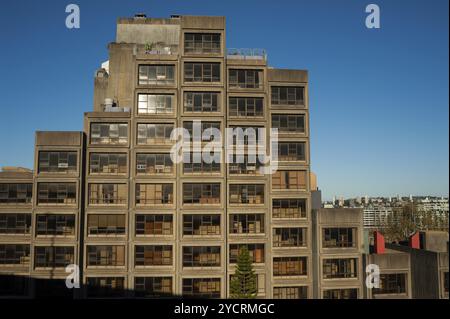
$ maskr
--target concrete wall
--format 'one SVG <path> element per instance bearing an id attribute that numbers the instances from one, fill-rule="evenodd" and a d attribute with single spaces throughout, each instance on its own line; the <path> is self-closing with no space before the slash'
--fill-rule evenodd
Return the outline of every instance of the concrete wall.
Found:
<path id="1" fill-rule="evenodd" d="M 427 231 L 425 232 L 424 233 L 424 249 L 427 250 L 438 252 L 448 252 L 449 233 L 444 231 Z"/>
<path id="2" fill-rule="evenodd" d="M 280 82 L 308 82 L 308 71 L 304 70 L 279 69 L 269 68 L 268 71 L 268 75 L 269 81 Z"/>
<path id="3" fill-rule="evenodd" d="M 36 131 L 36 137 L 35 141 L 37 146 L 82 146 L 82 132 L 71 132 L 63 131 L 65 132 L 57 131 Z"/>

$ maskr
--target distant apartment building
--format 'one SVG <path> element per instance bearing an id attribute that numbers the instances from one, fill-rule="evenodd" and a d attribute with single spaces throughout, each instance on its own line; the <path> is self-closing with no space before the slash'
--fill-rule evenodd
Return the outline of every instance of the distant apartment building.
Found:
<path id="1" fill-rule="evenodd" d="M 5 171 L 0 173 L 0 291 L 3 296 L 35 297 L 48 294 L 81 298 L 112 297 L 154 297 L 175 296 L 225 298 L 230 294 L 229 281 L 233 275 L 239 249 L 245 245 L 250 252 L 257 275 L 258 298 L 311 298 L 313 293 L 312 234 L 311 230 L 308 77 L 307 71 L 276 69 L 268 66 L 264 50 L 226 50 L 225 17 L 173 16 L 166 19 L 138 17 L 118 19 L 116 40 L 108 45 L 109 59 L 95 74 L 93 111 L 85 113 L 83 132 L 36 132 L 34 171 Z M 172 162 L 170 151 L 174 143 L 170 138 L 173 128 L 181 127 L 193 134 L 196 120 L 201 120 L 201 130 L 218 129 L 224 137 L 225 128 L 278 128 L 278 172 L 264 175 L 259 169 L 264 163 L 250 161 L 246 152 L 243 162 L 224 164 L 229 145 L 221 145 L 220 162 L 192 161 Z M 82 289 L 68 290 L 65 286 L 65 267 L 70 264 L 80 265 Z M 203 140 L 184 157 L 192 160 L 209 140 Z"/>
<path id="2" fill-rule="evenodd" d="M 387 207 L 383 205 L 370 205 L 364 208 L 363 213 L 363 220 L 364 228 L 375 229 L 382 228 L 387 222 L 389 218 L 395 218 L 394 211 L 392 207 Z"/>

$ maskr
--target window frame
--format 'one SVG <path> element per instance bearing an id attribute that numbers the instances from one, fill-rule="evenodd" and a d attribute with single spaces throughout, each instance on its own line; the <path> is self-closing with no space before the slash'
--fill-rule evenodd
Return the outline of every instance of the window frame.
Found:
<path id="1" fill-rule="evenodd" d="M 89 155 L 89 175 L 124 175 L 128 173 L 128 158 L 127 153 L 109 153 L 91 152 Z M 96 171 L 93 170 L 93 167 L 96 167 Z M 114 161 L 114 156 L 116 157 Z M 101 164 L 103 160 L 103 165 Z M 105 172 L 105 167 L 107 168 Z"/>
<path id="2" fill-rule="evenodd" d="M 221 33 L 191 32 L 184 32 L 184 53 L 187 54 L 215 54 L 213 55 L 221 54 L 221 49 L 222 45 L 221 41 L 222 35 Z M 210 40 L 206 39 L 210 36 Z"/>
<path id="3" fill-rule="evenodd" d="M 38 192 L 37 201 L 37 205 L 77 205 L 77 189 L 78 187 L 76 182 L 38 182 L 37 185 Z"/>
<path id="4" fill-rule="evenodd" d="M 183 109 L 185 113 L 221 113 L 221 92 L 211 91 L 183 91 Z M 204 101 L 210 100 L 209 104 Z M 200 105 L 196 104 L 200 101 Z"/>
<path id="5" fill-rule="evenodd" d="M 176 68 L 175 64 L 139 64 L 137 72 L 137 80 L 138 86 L 172 86 L 176 84 Z"/>
<path id="6" fill-rule="evenodd" d="M 222 67 L 220 62 L 204 62 L 190 61 L 186 61 L 183 65 L 184 70 L 183 79 L 183 83 L 220 83 L 221 79 Z"/>
<path id="7" fill-rule="evenodd" d="M 124 122 L 110 123 L 112 122 L 90 122 L 90 132 L 89 141 L 91 145 L 128 145 L 129 131 L 129 124 Z"/>
<path id="8" fill-rule="evenodd" d="M 216 205 L 221 204 L 221 191 L 222 187 L 221 183 L 212 182 L 208 183 L 188 182 L 184 182 L 182 188 L 182 201 L 183 205 L 203 205 L 201 204 Z M 189 197 L 192 200 L 188 201 Z M 194 189 L 198 187 L 200 189 Z M 213 196 L 216 194 L 218 196 Z M 210 188 L 209 190 L 206 188 Z"/>
<path id="9" fill-rule="evenodd" d="M 77 173 L 78 169 L 78 151 L 55 151 L 39 150 L 38 153 L 38 174 L 72 174 Z M 55 158 L 51 158 L 56 156 L 56 167 L 53 165 L 51 165 Z M 46 167 L 46 170 L 43 170 L 43 167 Z M 47 163 L 46 166 L 42 164 Z M 46 159 L 43 157 L 47 157 Z"/>
<path id="10" fill-rule="evenodd" d="M 146 183 L 136 183 L 135 202 L 136 206 L 159 205 L 174 205 L 174 183 Z"/>

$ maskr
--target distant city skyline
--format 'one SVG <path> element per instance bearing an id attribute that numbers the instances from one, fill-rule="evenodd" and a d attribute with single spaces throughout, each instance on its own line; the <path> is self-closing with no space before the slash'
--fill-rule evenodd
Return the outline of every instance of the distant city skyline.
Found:
<path id="1" fill-rule="evenodd" d="M 341 2 L 321 0 L 317 1 L 269 2 L 262 7 L 258 1 L 220 3 L 203 0 L 190 3 L 183 1 L 162 2 L 158 1 L 107 1 L 77 1 L 81 11 L 81 29 L 70 30 L 65 27 L 65 3 L 60 1 L 35 2 L 20 0 L 4 4 L 0 13 L 0 39 L 8 45 L 0 61 L 2 95 L 0 125 L 0 166 L 21 166 L 32 168 L 35 130 L 82 130 L 82 113 L 92 110 L 92 88 L 94 72 L 107 58 L 106 42 L 114 41 L 111 32 L 118 17 L 132 16 L 135 12 L 144 12 L 151 17 L 167 17 L 173 14 L 226 15 L 228 29 L 226 39 L 228 48 L 255 47 L 267 49 L 271 66 L 308 70 L 310 78 L 311 169 L 318 175 L 318 185 L 325 199 L 331 199 L 334 194 L 349 197 L 365 194 L 372 196 L 418 195 L 445 196 L 449 195 L 448 62 L 448 1 L 435 0 L 432 5 L 427 1 L 376 1 L 381 9 L 381 29 L 371 31 L 364 26 L 366 1 Z M 261 23 L 261 21 L 277 21 L 277 23 Z"/>

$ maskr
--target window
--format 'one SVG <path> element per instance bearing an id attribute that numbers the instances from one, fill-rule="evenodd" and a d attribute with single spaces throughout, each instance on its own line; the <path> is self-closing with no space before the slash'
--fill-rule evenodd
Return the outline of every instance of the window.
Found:
<path id="1" fill-rule="evenodd" d="M 175 71 L 175 65 L 139 65 L 139 79 L 138 81 L 139 85 L 171 85 L 175 83 L 175 79 L 174 75 Z"/>
<path id="2" fill-rule="evenodd" d="M 263 117 L 264 115 L 263 98 L 257 97 L 229 97 L 229 116 L 236 118 L 248 117 L 252 118 L 257 117 Z"/>
<path id="3" fill-rule="evenodd" d="M 156 205 L 173 204 L 173 184 L 136 184 L 136 205 Z"/>
<path id="4" fill-rule="evenodd" d="M 357 258 L 346 258 L 344 259 L 323 259 L 323 276 L 325 279 L 346 278 L 357 278 Z"/>
<path id="5" fill-rule="evenodd" d="M 306 156 L 305 151 L 306 143 L 304 142 L 297 142 L 293 143 L 285 142 L 280 142 L 278 145 L 278 161 L 304 161 L 306 160 Z"/>
<path id="6" fill-rule="evenodd" d="M 220 278 L 184 278 L 182 284 L 183 282 L 182 294 L 187 297 L 200 298 L 220 298 Z"/>
<path id="7" fill-rule="evenodd" d="M 71 236 L 75 235 L 75 215 L 71 214 L 57 214 L 59 215 L 51 214 L 38 214 L 36 217 L 36 236 Z"/>
<path id="8" fill-rule="evenodd" d="M 19 184 L 11 183 L 0 183 L 0 204 L 30 204 L 32 197 L 32 184 L 27 184 L 23 183 Z"/>
<path id="9" fill-rule="evenodd" d="M 307 291 L 308 286 L 300 286 L 298 287 L 274 287 L 273 290 L 273 298 L 276 299 L 307 299 L 308 296 Z"/>
<path id="10" fill-rule="evenodd" d="M 357 299 L 358 297 L 358 289 L 354 288 L 349 288 L 351 289 L 328 289 L 323 291 L 323 299 Z"/>
<path id="11" fill-rule="evenodd" d="M 137 144 L 140 145 L 151 145 L 172 144 L 172 141 L 170 140 L 170 136 L 174 126 L 173 124 L 164 123 L 154 124 L 146 124 L 140 123 L 137 127 L 138 131 Z"/>
<path id="12" fill-rule="evenodd" d="M 174 108 L 173 95 L 167 94 L 138 94 L 138 114 L 146 114 L 150 115 L 155 114 L 174 114 Z"/>
<path id="13" fill-rule="evenodd" d="M 301 114 L 272 114 L 272 128 L 277 128 L 280 133 L 302 133 L 302 134 L 306 133 L 305 128 L 305 115 Z"/>
<path id="14" fill-rule="evenodd" d="M 307 276 L 307 257 L 274 257 L 273 260 L 273 276 Z"/>
<path id="15" fill-rule="evenodd" d="M 165 266 L 173 264 L 173 254 L 171 245 L 136 245 L 135 248 L 135 266 Z"/>
<path id="16" fill-rule="evenodd" d="M 125 246 L 117 245 L 87 245 L 87 266 L 125 266 Z"/>
<path id="17" fill-rule="evenodd" d="M 264 214 L 231 214 L 229 218 L 230 218 L 230 234 L 264 234 Z"/>
<path id="18" fill-rule="evenodd" d="M 119 297 L 123 296 L 125 291 L 124 288 L 124 283 L 125 281 L 123 277 L 87 277 L 87 296 L 95 298 L 96 297 Z"/>
<path id="19" fill-rule="evenodd" d="M 398 273 L 396 274 L 380 274 L 380 284 L 379 288 L 372 289 L 373 295 L 386 294 L 406 294 L 406 283 L 407 273 Z"/>
<path id="20" fill-rule="evenodd" d="M 135 297 L 144 298 L 148 297 L 153 298 L 164 297 L 168 297 L 172 295 L 172 277 L 135 277 Z"/>
<path id="21" fill-rule="evenodd" d="M 229 187 L 230 204 L 264 204 L 264 184 L 231 184 Z"/>
<path id="22" fill-rule="evenodd" d="M 295 227 L 297 228 L 273 228 L 273 247 L 306 247 L 306 242 L 307 238 L 306 233 L 307 232 L 306 228 L 301 228 Z"/>
<path id="23" fill-rule="evenodd" d="M 220 112 L 220 100 L 219 102 L 220 93 L 216 92 L 184 92 L 184 112 L 196 112 L 200 113 L 205 112 Z"/>
<path id="24" fill-rule="evenodd" d="M 127 174 L 127 153 L 90 153 L 90 174 L 99 174 L 112 175 Z"/>
<path id="25" fill-rule="evenodd" d="M 256 154 L 254 159 L 250 157 L 246 154 L 241 155 L 241 159 L 240 160 L 238 154 L 230 154 L 231 158 L 229 165 L 228 163 L 229 169 L 229 174 L 246 175 L 259 175 L 261 166 L 263 166 L 260 159 L 261 156 Z M 240 161 L 241 163 L 237 162 Z"/>
<path id="26" fill-rule="evenodd" d="M 229 249 L 229 262 L 232 263 L 237 263 L 238 256 L 240 251 L 243 247 L 247 247 L 248 250 L 253 263 L 264 263 L 265 258 L 264 245 L 265 244 L 230 244 Z"/>
<path id="27" fill-rule="evenodd" d="M 89 205 L 118 205 L 127 203 L 127 197 L 128 189 L 126 184 L 100 183 L 90 183 L 89 186 Z"/>
<path id="28" fill-rule="evenodd" d="M 356 228 L 323 228 L 323 248 L 345 248 L 356 247 Z"/>
<path id="29" fill-rule="evenodd" d="M 271 101 L 272 105 L 304 105 L 304 87 L 283 87 L 271 86 Z"/>
<path id="30" fill-rule="evenodd" d="M 22 265 L 24 266 L 29 264 L 30 258 L 30 245 L 26 244 L 0 244 L 0 265 Z"/>
<path id="31" fill-rule="evenodd" d="M 183 183 L 183 204 L 220 204 L 220 183 Z"/>
<path id="32" fill-rule="evenodd" d="M 184 67 L 184 82 L 205 82 L 209 83 L 214 82 L 220 82 L 220 63 L 213 63 L 191 62 L 185 62 Z"/>
<path id="33" fill-rule="evenodd" d="M 149 214 L 147 215 L 136 215 L 136 235 L 173 235 L 173 216 L 169 214 Z"/>
<path id="34" fill-rule="evenodd" d="M 263 88 L 263 70 L 243 69 L 229 69 L 229 88 Z"/>
<path id="35" fill-rule="evenodd" d="M 260 139 L 264 137 L 265 127 L 239 126 L 232 126 L 233 132 L 233 146 L 240 145 L 248 145 L 257 146 Z M 263 136 L 261 138 L 260 136 L 262 132 Z"/>
<path id="36" fill-rule="evenodd" d="M 306 218 L 306 199 L 273 199 L 272 204 L 272 218 L 284 218 L 288 219 L 292 218 Z"/>
<path id="37" fill-rule="evenodd" d="M 191 122 L 188 122 L 187 121 L 183 123 L 183 128 L 187 130 L 189 133 L 189 137 L 191 142 L 192 142 L 194 137 L 199 140 L 203 142 L 209 142 L 213 141 L 214 138 L 212 134 L 212 130 L 219 130 L 220 132 L 220 122 L 209 122 L 203 121 L 199 122 L 200 126 L 200 130 L 199 130 L 194 126 L 194 122 L 190 121 Z M 207 132 L 211 132 L 208 135 Z M 205 133 L 206 130 L 210 130 L 206 132 Z M 187 141 L 186 137 L 185 140 Z M 219 141 L 214 141 L 217 142 Z"/>
<path id="38" fill-rule="evenodd" d="M 171 174 L 174 170 L 174 166 L 169 153 L 154 153 L 150 154 L 136 154 L 136 174 Z"/>
<path id="39" fill-rule="evenodd" d="M 220 224 L 220 215 L 206 215 L 194 214 L 192 215 L 183 215 L 183 235 L 195 236 L 214 235 L 221 235 Z"/>
<path id="40" fill-rule="evenodd" d="M 220 267 L 221 262 L 220 261 L 221 256 L 220 255 L 220 246 L 183 246 L 183 267 Z"/>
<path id="41" fill-rule="evenodd" d="M 220 34 L 216 33 L 184 33 L 184 49 L 185 53 L 200 54 L 206 54 L 210 53 L 217 54 L 221 52 L 221 47 Z"/>
<path id="42" fill-rule="evenodd" d="M 128 124 L 124 123 L 91 123 L 91 138 L 90 140 L 91 144 L 104 145 L 126 145 L 128 142 Z"/>
<path id="43" fill-rule="evenodd" d="M 88 235 L 125 235 L 126 216 L 122 214 L 89 214 L 87 223 L 88 231 Z"/>
<path id="44" fill-rule="evenodd" d="M 295 189 L 306 190 L 306 181 L 307 175 L 306 171 L 283 171 L 277 170 L 272 176 L 272 189 Z"/>
<path id="45" fill-rule="evenodd" d="M 0 234 L 29 234 L 31 229 L 31 214 L 22 214 L 24 213 L 16 214 L 9 213 L 7 214 L 0 214 Z"/>
<path id="46" fill-rule="evenodd" d="M 35 268 L 62 268 L 74 263 L 74 247 L 70 246 L 46 246 L 44 247 L 35 247 Z"/>
<path id="47" fill-rule="evenodd" d="M 62 151 L 58 152 L 40 151 L 39 153 L 38 168 L 38 173 L 73 173 L 77 171 L 77 152 L 70 152 Z"/>
<path id="48" fill-rule="evenodd" d="M 190 153 L 185 152 L 183 155 L 183 171 L 185 174 L 194 173 L 205 173 L 209 174 L 214 173 L 220 173 L 220 155 L 217 163 L 214 157 L 211 157 L 212 163 L 207 163 L 203 160 L 203 156 L 202 152 L 188 152 Z"/>
<path id="49" fill-rule="evenodd" d="M 76 204 L 76 183 L 38 183 L 38 204 L 57 204 L 59 205 Z"/>

